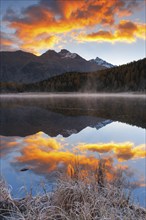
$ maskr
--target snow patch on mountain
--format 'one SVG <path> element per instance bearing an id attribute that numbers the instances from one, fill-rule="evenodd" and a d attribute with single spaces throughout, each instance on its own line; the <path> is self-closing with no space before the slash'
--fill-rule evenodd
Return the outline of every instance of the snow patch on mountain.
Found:
<path id="1" fill-rule="evenodd" d="M 114 67 L 115 66 L 103 60 L 98 57 L 95 58 L 97 59 L 93 59 L 89 60 L 90 62 L 95 63 L 101 66 L 108 68 Z"/>
<path id="2" fill-rule="evenodd" d="M 76 53 L 72 53 L 68 52 L 69 53 L 65 53 L 67 54 L 61 58 L 70 58 L 74 59 L 77 55 Z"/>
<path id="3" fill-rule="evenodd" d="M 63 58 L 69 58 L 73 59 L 77 57 L 77 54 L 76 53 L 72 53 L 69 51 L 65 49 L 63 49 L 59 52 L 59 56 L 60 54 L 61 58 L 65 59 Z"/>
<path id="4" fill-rule="evenodd" d="M 113 122 L 112 120 L 107 119 L 107 120 L 100 122 L 94 126 L 93 127 L 97 129 L 97 130 L 103 127 L 104 127 L 109 124 Z"/>

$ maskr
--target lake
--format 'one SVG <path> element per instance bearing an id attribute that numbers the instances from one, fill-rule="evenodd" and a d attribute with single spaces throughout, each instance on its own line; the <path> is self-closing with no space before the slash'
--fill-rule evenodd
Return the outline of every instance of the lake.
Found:
<path id="1" fill-rule="evenodd" d="M 66 170 L 68 173 L 68 168 L 76 159 L 80 162 L 84 170 L 88 167 L 92 169 L 100 158 L 105 159 L 108 164 L 111 179 L 112 173 L 115 169 L 123 170 L 128 177 L 131 187 L 135 188 L 133 192 L 136 203 L 146 207 L 146 179 L 145 175 L 146 169 L 146 147 L 145 142 L 146 130 L 146 96 L 133 94 L 76 94 L 49 94 L 11 94 L 1 95 L 1 106 L 0 110 L 1 122 L 0 130 L 1 140 L 1 173 L 3 177 L 7 181 L 10 187 L 13 198 L 22 198 L 25 194 L 30 192 L 34 195 L 39 192 L 42 193 L 44 187 L 50 191 L 55 187 L 57 176 L 57 171 Z"/>

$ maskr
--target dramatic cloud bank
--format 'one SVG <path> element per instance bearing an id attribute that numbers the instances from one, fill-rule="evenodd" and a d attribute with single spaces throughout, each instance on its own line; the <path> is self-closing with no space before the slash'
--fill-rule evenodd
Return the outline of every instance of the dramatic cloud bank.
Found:
<path id="1" fill-rule="evenodd" d="M 131 43 L 135 41 L 136 41 L 137 38 L 145 39 L 145 34 L 146 26 L 145 24 L 137 23 L 129 22 L 131 21 L 122 20 L 116 27 L 114 32 L 107 31 L 103 31 L 101 30 L 97 32 L 94 32 L 90 34 L 80 34 L 77 38 L 81 41 L 89 41 L 112 42 L 110 43 L 119 42 L 126 42 Z"/>
<path id="2" fill-rule="evenodd" d="M 134 42 L 138 38 L 143 39 L 145 38 L 144 34 L 145 24 L 131 21 L 129 20 L 125 20 L 125 17 L 131 16 L 136 11 L 141 10 L 145 2 L 143 1 L 132 0 L 134 1 L 116 0 L 108 1 L 104 0 L 100 1 L 94 0 L 63 1 L 58 0 L 41 0 L 36 4 L 22 9 L 19 14 L 15 13 L 12 9 L 8 9 L 3 17 L 2 25 L 8 29 L 13 30 L 13 34 L 2 33 L 2 42 L 1 50 L 12 50 L 17 48 L 32 52 L 39 55 L 43 49 L 54 47 L 57 43 L 58 47 L 63 42 L 65 42 L 67 37 L 78 42 L 92 42 L 90 41 L 99 42 Z"/>

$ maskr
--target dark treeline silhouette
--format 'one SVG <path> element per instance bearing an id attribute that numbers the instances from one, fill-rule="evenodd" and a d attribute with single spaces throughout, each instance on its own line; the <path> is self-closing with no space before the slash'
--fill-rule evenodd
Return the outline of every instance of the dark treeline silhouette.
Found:
<path id="1" fill-rule="evenodd" d="M 8 83 L 1 82 L 1 91 L 4 92 L 61 92 L 101 92 L 103 91 L 108 92 L 112 92 L 141 91 L 145 91 L 146 87 L 146 71 L 145 73 L 146 65 L 146 58 L 138 61 L 132 62 L 128 64 L 122 65 L 118 67 L 114 67 L 109 69 L 100 70 L 96 72 L 83 73 L 75 72 L 68 72 L 58 76 L 52 77 L 52 78 L 35 83 L 29 84 L 20 84 L 10 82 Z"/>

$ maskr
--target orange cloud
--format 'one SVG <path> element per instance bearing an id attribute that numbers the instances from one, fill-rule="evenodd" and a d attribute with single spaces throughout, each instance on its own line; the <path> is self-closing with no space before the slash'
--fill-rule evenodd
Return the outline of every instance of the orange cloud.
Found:
<path id="1" fill-rule="evenodd" d="M 55 139 L 51 138 L 46 137 L 48 138 L 43 137 L 43 132 L 39 132 L 35 134 L 27 137 L 24 139 L 24 143 L 31 147 L 33 148 L 31 149 L 33 149 L 39 146 L 40 147 L 42 147 L 46 149 L 47 151 L 52 150 L 60 150 L 58 149 L 62 148 L 59 142 L 58 143 Z"/>
<path id="2" fill-rule="evenodd" d="M 7 139 L 2 136 L 1 137 L 1 150 L 4 151 L 9 148 L 18 147 L 21 142 L 23 153 L 31 155 L 30 154 L 31 151 L 32 153 L 32 159 L 33 159 L 41 155 L 43 156 L 43 158 L 50 156 L 52 152 L 54 156 L 55 155 L 59 155 L 54 157 L 65 158 L 61 155 L 67 155 L 68 161 L 69 162 L 76 154 L 80 158 L 84 158 L 85 154 L 82 153 L 88 151 L 102 153 L 102 154 L 107 153 L 113 153 L 113 158 L 116 158 L 115 157 L 120 161 L 122 161 L 132 159 L 136 159 L 145 158 L 146 156 L 146 145 L 144 144 L 143 144 L 136 146 L 132 142 L 114 143 L 115 142 L 105 143 L 86 144 L 84 143 L 80 144 L 72 149 L 72 152 L 66 151 L 65 147 L 67 143 L 65 143 L 62 139 L 57 141 L 56 139 L 48 137 L 43 132 L 39 132 L 35 134 L 28 136 L 21 140 L 17 141 L 17 138 L 11 138 L 7 140 Z M 86 160 L 85 164 L 91 164 L 90 160 Z M 32 152 L 35 151 L 35 153 Z M 27 150 L 30 149 L 29 151 Z M 26 159 L 27 161 L 27 156 Z"/>
<path id="3" fill-rule="evenodd" d="M 145 158 L 146 156 L 146 145 L 144 144 L 140 145 L 135 147 L 133 143 L 128 142 L 124 143 L 116 143 L 110 142 L 112 143 L 108 143 L 104 144 L 103 143 L 95 144 L 88 144 L 78 145 L 80 146 L 76 147 L 82 151 L 84 151 L 88 150 L 94 152 L 104 153 L 113 152 L 115 156 L 116 156 L 119 161 L 129 160 L 130 159 L 134 159 Z"/>
<path id="4" fill-rule="evenodd" d="M 21 49 L 29 51 L 37 55 L 39 55 L 42 53 L 38 52 L 42 50 L 42 48 L 49 48 L 47 47 L 51 48 L 57 43 L 59 38 L 58 38 L 55 36 L 48 36 L 48 37 L 40 39 L 37 36 L 36 39 L 32 39 L 27 41 L 27 42 L 22 44 L 21 47 Z M 37 52 L 35 48 L 36 46 L 36 41 L 37 43 Z"/>
<path id="5" fill-rule="evenodd" d="M 22 156 L 16 158 L 17 161 L 23 163 L 30 163 L 35 161 L 37 167 L 38 165 L 41 167 L 43 166 L 43 169 L 41 168 L 42 172 L 48 173 L 49 172 L 54 170 L 58 167 L 60 163 L 63 163 L 67 165 L 76 160 L 77 156 L 81 164 L 84 165 L 89 166 L 87 165 L 97 166 L 97 161 L 96 159 L 92 160 L 89 159 L 91 158 L 87 158 L 83 155 L 76 156 L 74 153 L 67 151 L 63 151 L 64 146 L 54 139 L 52 138 L 44 137 L 44 133 L 43 132 L 39 132 L 35 134 L 27 137 L 23 139 L 23 146 L 24 146 L 21 152 Z M 37 169 L 39 169 L 38 166 Z"/>
<path id="6" fill-rule="evenodd" d="M 78 35 L 76 40 L 87 41 L 106 41 L 111 42 L 120 41 L 129 42 L 134 41 L 137 37 L 143 39 L 144 28 L 143 24 L 135 24 L 136 26 L 134 30 L 134 22 L 132 27 L 129 22 L 129 29 L 126 28 L 128 24 L 122 23 L 115 27 L 115 19 L 118 15 L 118 17 L 128 16 L 143 5 L 143 1 L 132 1 L 114 0 L 110 1 L 102 0 L 103 1 L 90 0 L 66 1 L 54 0 L 56 1 L 41 0 L 39 3 L 28 7 L 22 10 L 20 14 L 16 14 L 12 9 L 7 10 L 6 14 L 3 18 L 4 25 L 15 30 L 15 36 L 20 44 L 18 48 L 22 49 L 39 54 L 41 50 L 46 50 L 50 47 L 54 46 L 64 38 L 64 33 L 71 37 L 70 31 L 78 31 Z M 105 27 L 109 27 L 115 28 L 115 32 L 113 34 L 108 30 L 99 31 L 93 34 L 81 35 L 80 33 L 83 29 L 86 31 L 92 28 L 96 28 L 97 30 L 98 25 Z"/>
<path id="7" fill-rule="evenodd" d="M 117 30 L 115 34 L 117 38 L 120 38 L 121 35 L 121 39 L 125 40 L 132 39 L 130 40 L 134 39 L 133 40 L 137 38 L 145 39 L 146 24 L 138 23 L 134 23 L 130 21 L 122 20 L 117 27 Z"/>
<path id="8" fill-rule="evenodd" d="M 18 41 L 16 46 L 16 41 L 15 37 L 10 34 L 7 34 L 1 31 L 0 32 L 0 39 L 1 45 L 0 50 L 13 50 L 17 48 L 18 48 L 19 44 L 18 46 Z"/>
<path id="9" fill-rule="evenodd" d="M 91 170 L 96 172 L 99 164 L 99 159 L 93 156 L 89 156 L 82 154 L 78 154 L 68 151 L 64 151 L 58 148 L 58 150 L 57 151 L 53 144 L 51 148 L 52 149 L 47 150 L 46 147 L 42 147 L 43 140 L 42 142 L 42 140 L 35 143 L 35 144 L 31 144 L 31 142 L 33 143 L 33 139 L 35 139 L 35 134 L 33 138 L 31 140 L 30 138 L 26 141 L 27 145 L 20 151 L 21 155 L 15 158 L 15 163 L 18 165 L 22 165 L 20 166 L 27 164 L 33 171 L 34 172 L 43 174 L 47 175 L 51 172 L 61 170 L 65 170 L 70 176 L 75 177 L 85 178 L 87 176 L 88 176 Z M 107 180 L 112 181 L 117 177 L 119 169 L 120 170 L 124 170 L 122 171 L 127 172 L 128 168 L 127 166 L 120 164 L 122 165 L 115 165 L 113 164 L 114 160 L 111 156 L 107 156 L 102 160 L 104 161 L 104 165 L 105 175 L 107 179 Z M 46 141 L 45 139 L 45 143 L 47 147 Z"/>
<path id="10" fill-rule="evenodd" d="M 68 174 L 70 176 L 75 177 L 84 178 L 90 174 L 91 170 L 96 171 L 98 167 L 99 161 L 100 160 L 92 156 L 86 156 L 81 154 L 77 155 L 72 152 L 67 151 L 55 150 L 51 150 L 47 151 L 43 148 L 42 148 L 38 145 L 26 145 L 21 151 L 21 156 L 16 157 L 15 160 L 16 164 L 19 165 L 27 164 L 33 171 L 34 172 L 43 174 L 47 175 L 51 173 L 52 172 L 60 170 L 65 170 Z M 107 180 L 111 181 L 115 177 L 118 167 L 113 166 L 113 159 L 110 157 L 108 157 L 104 159 L 105 167 L 105 175 L 107 179 Z"/>
<path id="11" fill-rule="evenodd" d="M 97 158 L 93 157 L 88 157 L 85 155 L 81 154 L 77 155 L 77 154 L 70 151 L 64 149 L 64 143 L 61 142 L 61 143 L 54 139 L 55 138 L 50 138 L 46 136 L 43 132 L 39 132 L 33 135 L 29 136 L 28 136 L 22 139 L 21 142 L 16 139 L 12 138 L 7 140 L 7 138 L 1 137 L 2 141 L 1 142 L 3 147 L 2 147 L 5 153 L 10 153 L 14 148 L 20 146 L 21 143 L 21 148 L 18 148 L 21 154 L 22 155 L 15 158 L 15 162 L 18 164 L 26 164 L 30 166 L 28 167 L 31 167 L 33 171 L 40 173 L 48 174 L 49 173 L 57 170 L 61 167 L 69 172 L 71 166 L 75 167 L 78 163 L 81 167 L 83 171 L 84 175 L 87 174 L 87 170 L 91 170 L 88 168 L 96 169 L 98 165 L 99 160 Z M 108 159 L 106 159 L 106 166 L 111 166 L 112 162 L 112 160 Z"/>
<path id="12" fill-rule="evenodd" d="M 30 168 L 33 164 L 33 170 L 36 172 L 48 174 L 50 172 L 55 171 L 59 169 L 60 165 L 66 169 L 68 165 L 72 163 L 72 164 L 78 159 L 79 162 L 81 166 L 84 166 L 88 167 L 88 166 L 96 168 L 94 167 L 96 166 L 97 168 L 98 160 L 95 158 L 87 158 L 86 156 L 82 155 L 78 155 L 78 156 L 71 152 L 67 151 L 62 151 L 58 150 L 58 151 L 52 149 L 52 150 L 47 151 L 46 149 L 42 148 L 38 145 L 26 145 L 21 152 L 22 155 L 16 158 L 17 163 L 26 163 L 30 165 Z"/>
<path id="13" fill-rule="evenodd" d="M 2 39 L 1 37 L 1 44 L 7 46 L 11 46 L 12 45 L 12 41 L 8 39 Z"/>
<path id="14" fill-rule="evenodd" d="M 0 157 L 3 157 L 14 150 L 16 147 L 17 149 L 18 143 L 15 137 L 9 137 L 8 139 L 5 137 L 4 136 L 0 136 L 0 153 L 1 151 Z"/>
<path id="15" fill-rule="evenodd" d="M 130 42 L 128 43 L 136 41 L 137 38 L 144 39 L 145 39 L 145 36 L 146 24 L 136 23 L 130 22 L 132 21 L 127 21 L 123 20 L 116 26 L 116 30 L 114 32 L 108 31 L 103 31 L 103 30 L 89 34 L 81 34 L 76 38 L 83 42 L 84 41 L 91 42 L 89 41 L 100 42 Z"/>

